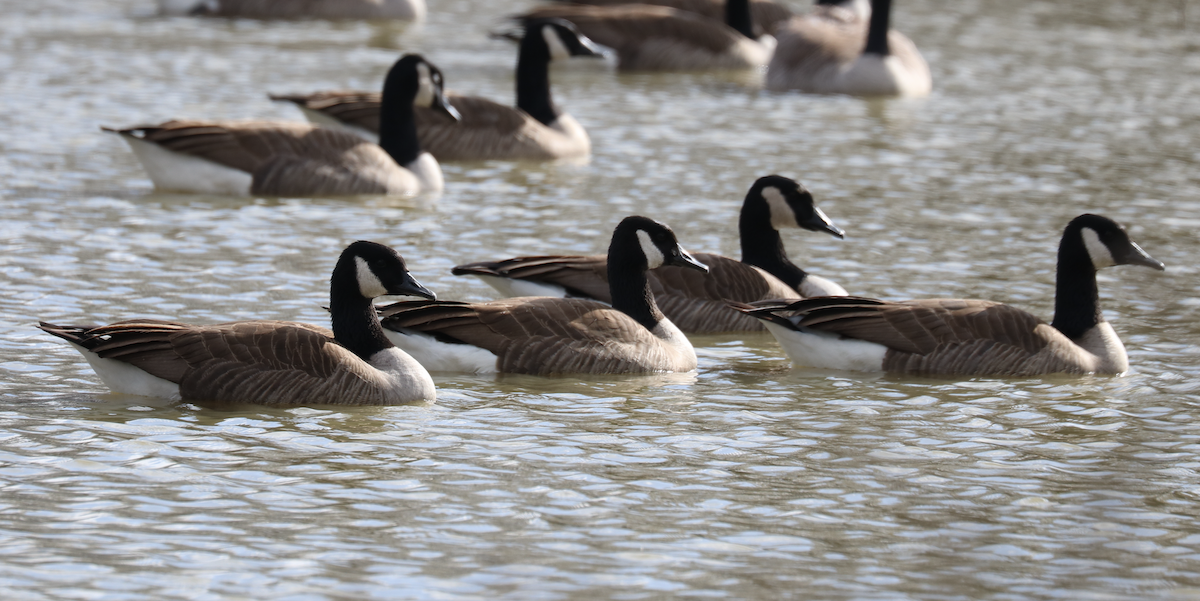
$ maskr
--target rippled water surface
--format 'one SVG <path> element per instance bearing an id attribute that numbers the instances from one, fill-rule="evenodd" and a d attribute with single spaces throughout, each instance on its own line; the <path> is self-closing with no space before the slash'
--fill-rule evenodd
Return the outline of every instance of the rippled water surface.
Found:
<path id="1" fill-rule="evenodd" d="M 98 129 L 181 117 L 299 119 L 295 109 L 267 102 L 265 93 L 376 86 L 399 51 L 420 50 L 442 67 L 452 88 L 510 100 L 513 48 L 485 36 L 501 15 L 529 5 L 515 0 L 434 0 L 424 26 L 158 18 L 150 0 L 0 0 L 0 411 L 0 589 L 5 599 L 430 598 L 1194 599 L 1200 597 L 1200 436 L 1200 306 L 1196 262 L 1200 246 L 1200 5 L 1179 1 L 898 0 L 894 21 L 922 47 L 935 75 L 935 94 L 928 99 L 875 101 L 761 92 L 753 75 L 619 75 L 599 64 L 572 65 L 553 74 L 556 99 L 591 131 L 596 154 L 587 165 L 489 163 L 444 165 L 448 190 L 438 198 L 241 199 L 156 193 L 125 145 Z M 442 299 L 490 299 L 490 288 L 448 273 L 454 263 L 523 254 L 598 252 L 621 216 L 639 212 L 672 224 L 688 249 L 738 254 L 734 222 L 743 193 L 755 178 L 774 171 L 805 181 L 848 240 L 794 231 L 784 236 L 796 261 L 860 294 L 889 298 L 966 295 L 1012 302 L 1048 317 L 1052 308 L 1054 251 L 1063 224 L 1088 210 L 1114 216 L 1168 271 L 1121 267 L 1100 275 L 1105 313 L 1126 341 L 1134 368 L 1126 377 L 939 380 L 794 370 L 767 335 L 698 338 L 701 367 L 695 374 L 630 378 L 439 377 L 435 405 L 379 409 L 218 410 L 109 393 L 74 350 L 32 327 L 39 320 L 100 323 L 140 315 L 208 323 L 246 317 L 323 322 L 329 272 L 340 248 L 359 237 L 392 244 Z"/>

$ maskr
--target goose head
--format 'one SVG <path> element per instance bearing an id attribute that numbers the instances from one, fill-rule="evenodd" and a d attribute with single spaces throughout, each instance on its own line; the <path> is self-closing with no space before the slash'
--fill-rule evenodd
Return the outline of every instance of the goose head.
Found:
<path id="1" fill-rule="evenodd" d="M 384 82 L 382 103 L 386 106 L 392 104 L 392 98 L 397 102 L 408 102 L 417 107 L 432 108 L 456 121 L 461 121 L 461 114 L 446 100 L 443 89 L 444 81 L 442 71 L 419 54 L 405 54 L 390 69 Z"/>
<path id="2" fill-rule="evenodd" d="M 347 247 L 342 254 L 330 285 L 337 288 L 340 283 L 344 285 L 350 282 L 340 281 L 339 272 L 345 273 L 353 278 L 353 284 L 364 299 L 372 299 L 383 296 L 416 296 L 436 301 L 436 295 L 421 284 L 408 272 L 404 259 L 390 247 L 370 241 L 357 241 Z"/>
<path id="3" fill-rule="evenodd" d="M 1124 228 L 1113 220 L 1103 216 L 1091 214 L 1084 214 L 1073 219 L 1065 229 L 1060 249 L 1060 259 L 1084 260 L 1089 261 L 1094 270 L 1116 265 L 1139 265 L 1159 270 L 1166 270 L 1164 264 L 1151 256 L 1131 240 Z"/>
<path id="4" fill-rule="evenodd" d="M 605 58 L 606 51 L 583 34 L 568 20 L 556 19 L 531 19 L 524 23 L 524 34 L 521 45 L 530 44 L 543 46 L 551 61 L 562 61 L 575 57 L 592 57 Z"/>
<path id="5" fill-rule="evenodd" d="M 770 175 L 758 179 L 752 187 L 747 197 L 747 204 L 762 203 L 769 216 L 771 224 L 776 230 L 786 228 L 799 228 L 827 233 L 841 239 L 845 237 L 844 231 L 832 223 L 830 219 L 815 205 L 812 194 L 802 184 L 784 176 Z M 748 209 L 755 210 L 750 205 Z"/>
<path id="6" fill-rule="evenodd" d="M 708 273 L 708 267 L 694 258 L 681 247 L 674 232 L 666 225 L 651 219 L 639 216 L 630 216 L 622 220 L 615 230 L 609 252 L 611 266 L 615 255 L 622 255 L 624 250 L 636 248 L 639 252 L 630 253 L 630 258 L 636 258 L 637 264 L 644 270 L 652 270 L 664 265 L 669 265 L 693 269 Z"/>

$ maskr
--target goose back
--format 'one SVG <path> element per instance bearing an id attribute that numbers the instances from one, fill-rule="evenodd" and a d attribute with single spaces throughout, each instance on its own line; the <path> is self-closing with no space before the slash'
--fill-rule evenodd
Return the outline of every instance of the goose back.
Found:
<path id="1" fill-rule="evenodd" d="M 594 42 L 613 49 L 618 54 L 618 68 L 628 70 L 673 70 L 744 69 L 764 66 L 770 58 L 770 50 L 760 43 L 747 37 L 723 22 L 692 13 L 663 6 L 628 4 L 612 6 L 576 6 L 554 5 L 537 8 L 516 18 L 522 20 L 558 18 L 569 21 Z"/>
<path id="2" fill-rule="evenodd" d="M 129 141 L 136 152 L 146 152 L 147 148 L 133 141 L 145 142 L 169 152 L 206 161 L 248 174 L 250 187 L 241 193 L 281 196 L 370 194 L 413 195 L 421 190 L 421 183 L 413 172 L 401 167 L 381 148 L 346 132 L 321 128 L 303 123 L 170 121 L 159 125 L 115 130 Z M 148 170 L 157 187 L 164 189 L 193 189 L 185 169 Z"/>
<path id="3" fill-rule="evenodd" d="M 791 17 L 793 13 L 786 5 L 770 0 L 751 0 L 750 5 L 755 35 L 772 34 L 777 26 Z M 636 4 L 643 4 L 669 7 L 677 10 L 695 13 L 709 19 L 721 21 L 725 18 L 725 0 L 639 0 Z M 563 3 L 599 6 L 612 6 L 634 3 L 627 0 L 556 0 Z"/>
<path id="4" fill-rule="evenodd" d="M 265 19 L 286 19 L 307 18 L 330 19 L 384 19 L 415 20 L 422 19 L 426 13 L 426 0 L 159 0 L 160 11 L 169 14 L 184 14 L 229 17 L 241 17 Z"/>
<path id="5" fill-rule="evenodd" d="M 569 373 L 616 374 L 689 371 L 696 368 L 696 356 L 686 337 L 668 322 L 660 323 L 657 332 L 649 330 L 608 304 L 579 299 L 540 298 L 516 298 L 477 303 L 403 301 L 381 308 L 382 323 L 387 330 L 411 330 L 437 338 L 479 347 L 495 355 L 495 371 L 541 375 Z M 425 349 L 405 337 L 391 336 L 393 342 L 420 360 Z"/>

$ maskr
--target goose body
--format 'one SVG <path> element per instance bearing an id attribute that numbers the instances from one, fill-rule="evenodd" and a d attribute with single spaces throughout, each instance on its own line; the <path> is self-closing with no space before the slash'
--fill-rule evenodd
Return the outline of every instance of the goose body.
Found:
<path id="1" fill-rule="evenodd" d="M 613 49 L 618 56 L 618 68 L 625 70 L 713 70 L 758 68 L 768 63 L 775 41 L 768 36 L 761 41 L 754 37 L 749 0 L 728 0 L 724 22 L 695 13 L 667 7 L 644 4 L 622 4 L 606 6 L 554 5 L 538 8 L 516 18 L 521 21 L 554 18 L 570 21 L 586 36 L 597 43 Z"/>
<path id="2" fill-rule="evenodd" d="M 799 301 L 766 301 L 737 308 L 762 320 L 797 366 L 928 375 L 987 376 L 1028 376 L 1053 373 L 1082 374 L 1121 374 L 1129 369 L 1125 348 L 1113 328 L 1103 318 L 1098 303 L 1096 270 L 1112 265 L 1135 264 L 1161 270 L 1165 267 L 1138 247 L 1117 223 L 1097 215 L 1081 215 L 1066 227 L 1059 248 L 1054 322 L 1048 324 L 1025 310 L 986 300 L 932 299 L 892 302 L 856 297 L 807 299 Z"/>
<path id="3" fill-rule="evenodd" d="M 426 0 L 158 0 L 160 13 L 170 15 L 197 15 L 227 17 L 243 17 L 265 19 L 288 19 L 307 18 L 330 19 L 379 19 L 418 20 L 424 18 L 426 11 Z"/>
<path id="4" fill-rule="evenodd" d="M 548 160 L 589 156 L 591 148 L 590 139 L 585 129 L 570 115 L 559 109 L 552 100 L 549 83 L 550 62 L 577 56 L 602 56 L 599 50 L 566 20 L 528 22 L 520 42 L 516 75 L 516 106 L 507 106 L 481 97 L 447 94 L 446 98 L 461 117 L 458 122 L 435 110 L 416 108 L 415 115 L 419 145 L 439 161 L 482 160 Z M 295 103 L 313 123 L 347 130 L 369 141 L 377 141 L 380 115 L 380 95 L 354 91 L 335 91 L 295 96 L 272 96 L 271 99 Z"/>
<path id="5" fill-rule="evenodd" d="M 751 0 L 749 4 L 752 18 L 754 37 L 758 37 L 764 34 L 772 34 L 777 26 L 788 20 L 793 14 L 790 8 L 783 3 L 770 0 Z M 722 0 L 639 0 L 636 4 L 642 4 L 667 7 L 682 11 L 695 13 L 709 19 L 720 21 L 725 19 L 726 2 Z M 569 4 L 600 6 L 609 6 L 636 3 L 629 0 L 557 0 Z"/>
<path id="6" fill-rule="evenodd" d="M 410 195 L 443 189 L 442 173 L 436 159 L 419 147 L 412 115 L 413 105 L 439 108 L 452 119 L 458 116 L 444 101 L 440 72 L 418 55 L 405 55 L 390 70 L 382 94 L 384 104 L 393 108 L 384 119 L 386 133 L 378 146 L 346 132 L 307 124 L 254 121 L 171 121 L 157 125 L 114 130 L 127 142 L 158 189 L 232 195 L 312 196 L 367 194 Z"/>
<path id="7" fill-rule="evenodd" d="M 751 302 L 768 299 L 796 299 L 813 296 L 846 295 L 846 290 L 831 281 L 809 274 L 788 260 L 778 230 L 782 228 L 801 228 L 829 233 L 840 238 L 845 234 L 814 205 L 811 193 L 796 181 L 782 176 L 773 175 L 759 178 L 747 193 L 740 214 L 739 227 L 743 256 L 741 261 L 715 254 L 695 253 L 695 258 L 709 267 L 708 275 L 677 267 L 666 266 L 648 273 L 647 278 L 655 300 L 662 312 L 682 331 L 692 334 L 762 330 L 763 326 L 756 319 L 729 309 L 726 300 Z M 494 262 L 482 262 L 456 266 L 453 271 L 456 275 L 476 275 L 506 296 L 538 295 L 583 298 L 611 303 L 607 275 L 607 259 L 604 255 L 523 257 Z"/>
<path id="8" fill-rule="evenodd" d="M 628 217 L 615 229 L 608 259 L 612 305 L 581 299 L 526 297 L 479 303 L 439 302 L 401 302 L 381 308 L 382 322 L 392 341 L 432 371 L 502 372 L 543 375 L 569 373 L 612 374 L 692 371 L 697 363 L 695 352 L 685 335 L 660 313 L 646 281 L 646 271 L 665 265 L 687 266 L 703 272 L 706 268 L 681 249 L 670 228 L 644 217 Z"/>
<path id="9" fill-rule="evenodd" d="M 933 84 L 927 63 L 913 42 L 901 33 L 889 29 L 891 0 L 832 0 L 819 3 L 810 14 L 793 17 L 776 29 L 777 46 L 767 70 L 766 85 L 771 90 L 798 90 L 812 93 L 916 97 L 928 95 Z"/>
<path id="10" fill-rule="evenodd" d="M 106 385 L 115 392 L 196 401 L 210 401 L 285 406 L 320 404 L 347 405 L 392 405 L 435 399 L 434 385 L 427 371 L 418 362 L 392 345 L 381 330 L 371 299 L 385 295 L 414 295 L 433 298 L 433 294 L 413 279 L 400 256 L 386 246 L 360 240 L 343 251 L 331 278 L 330 308 L 334 330 L 288 321 L 247 321 L 210 325 L 192 325 L 160 320 L 134 319 L 103 326 L 61 326 L 41 322 L 40 329 L 66 340 L 84 356 Z"/>

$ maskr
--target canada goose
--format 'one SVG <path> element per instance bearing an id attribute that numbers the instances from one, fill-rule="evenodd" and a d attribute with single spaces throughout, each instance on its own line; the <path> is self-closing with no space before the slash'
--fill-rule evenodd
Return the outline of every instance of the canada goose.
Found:
<path id="1" fill-rule="evenodd" d="M 599 49 L 569 22 L 557 19 L 528 22 L 520 42 L 516 74 L 516 108 L 478 97 L 447 94 L 446 99 L 463 116 L 458 124 L 433 110 L 419 109 L 415 111 L 419 144 L 440 161 L 504 159 L 524 159 L 545 160 L 588 156 L 592 147 L 585 129 L 570 115 L 560 110 L 551 99 L 549 76 L 549 62 L 576 56 L 604 56 Z M 380 109 L 379 94 L 352 92 L 321 92 L 309 95 L 289 96 L 271 96 L 272 100 L 293 102 L 313 123 L 347 129 L 371 141 L 377 140 Z"/>
<path id="2" fill-rule="evenodd" d="M 589 300 L 537 297 L 508 299 L 479 303 L 443 302 L 401 302 L 380 308 L 384 327 L 392 341 L 432 371 L 500 372 L 542 375 L 566 373 L 612 374 L 621 373 L 684 372 L 696 369 L 697 359 L 689 340 L 658 310 L 646 279 L 646 272 L 664 265 L 683 266 L 707 272 L 707 268 L 682 249 L 670 228 L 649 218 L 627 217 L 614 230 L 608 258 L 612 306 Z"/>
<path id="3" fill-rule="evenodd" d="M 697 13 L 707 18 L 720 21 L 725 19 L 726 2 L 721 0 L 556 0 L 563 3 L 598 6 L 608 6 L 634 3 L 668 7 L 683 11 Z M 793 14 L 790 8 L 783 3 L 770 0 L 751 0 L 750 5 L 754 35 L 752 37 L 756 38 L 764 34 L 772 34 L 777 26 L 790 18 Z"/>
<path id="4" fill-rule="evenodd" d="M 932 85 L 929 66 L 913 42 L 901 33 L 888 29 L 892 0 L 873 0 L 869 7 L 866 0 L 821 0 L 811 14 L 794 17 L 776 29 L 777 46 L 767 70 L 766 87 L 773 90 L 796 90 L 815 93 L 839 93 L 867 96 L 901 96 L 916 97 L 928 95 Z"/>
<path id="5" fill-rule="evenodd" d="M 769 61 L 774 42 L 769 36 L 762 41 L 754 38 L 749 0 L 727 0 L 724 22 L 668 7 L 643 4 L 624 4 L 608 6 L 555 5 L 538 8 L 514 18 L 519 21 L 549 18 L 561 18 L 574 23 L 582 33 L 597 43 L 615 50 L 618 57 L 618 68 L 625 70 L 676 70 L 745 69 L 761 67 Z"/>
<path id="6" fill-rule="evenodd" d="M 787 258 L 778 229 L 788 227 L 822 231 L 843 239 L 845 233 L 832 223 L 814 203 L 811 193 L 799 183 L 783 176 L 773 175 L 759 178 L 746 195 L 738 220 L 743 260 L 739 261 L 716 254 L 698 253 L 694 257 L 712 270 L 707 276 L 675 267 L 663 267 L 647 274 L 654 297 L 664 314 L 681 330 L 689 334 L 762 330 L 763 326 L 755 319 L 729 309 L 725 300 L 747 302 L 779 298 L 795 299 L 813 296 L 846 295 L 846 290 L 829 280 L 808 274 Z M 480 262 L 454 267 L 454 275 L 475 275 L 507 296 L 536 295 L 578 297 L 610 302 L 605 256 L 597 255 L 524 257 L 495 262 Z"/>
<path id="7" fill-rule="evenodd" d="M 279 321 L 245 321 L 203 326 L 148 319 L 135 319 L 104 326 L 62 326 L 41 322 L 38 328 L 69 341 L 85 358 L 108 387 L 120 393 L 198 401 L 250 403 L 274 406 L 321 404 L 352 405 L 388 405 L 435 399 L 434 383 L 424 367 L 391 344 L 382 330 L 371 299 L 385 295 L 413 295 L 432 299 L 436 296 L 408 274 L 403 258 L 388 246 L 358 240 L 343 251 L 333 271 L 330 287 L 330 308 L 333 331 L 302 323 Z"/>
<path id="8" fill-rule="evenodd" d="M 434 107 L 456 120 L 457 112 L 444 101 L 441 72 L 419 55 L 409 54 L 399 59 L 389 71 L 383 87 L 383 105 L 389 107 L 381 117 L 384 134 L 379 145 L 371 144 L 350 133 L 303 124 L 253 121 L 235 122 L 170 121 L 160 125 L 114 130 L 128 143 L 158 189 L 236 195 L 309 196 L 365 194 L 409 195 L 443 189 L 442 171 L 436 160 L 418 145 L 412 106 Z"/>
<path id="9" fill-rule="evenodd" d="M 319 18 L 324 19 L 378 19 L 421 20 L 426 14 L 426 0 L 158 0 L 159 12 L 168 15 L 197 15 L 227 17 L 243 17 L 265 19 Z"/>
<path id="10" fill-rule="evenodd" d="M 1164 266 L 1131 241 L 1123 227 L 1103 216 L 1083 215 L 1068 223 L 1059 246 L 1054 321 L 1049 325 L 1027 312 L 1005 304 L 980 300 L 936 299 L 891 302 L 855 297 L 806 299 L 801 301 L 768 301 L 736 307 L 762 320 L 797 366 L 935 375 L 1027 376 L 1052 373 L 1120 374 L 1129 368 L 1125 349 L 1111 325 L 1104 321 L 1099 307 L 1096 270 L 1112 265 L 1133 264 L 1164 270 Z"/>

